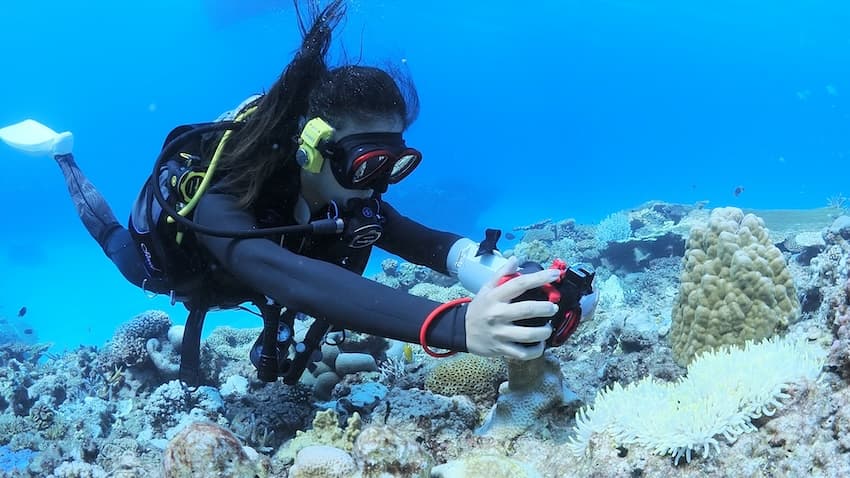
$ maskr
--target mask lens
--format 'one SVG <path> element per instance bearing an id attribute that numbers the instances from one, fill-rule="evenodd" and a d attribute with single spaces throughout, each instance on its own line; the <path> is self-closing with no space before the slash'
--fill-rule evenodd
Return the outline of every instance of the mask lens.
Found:
<path id="1" fill-rule="evenodd" d="M 370 180 L 383 170 L 389 159 L 389 155 L 384 151 L 374 151 L 362 155 L 356 158 L 352 163 L 351 178 L 353 184 L 358 185 Z"/>
<path id="2" fill-rule="evenodd" d="M 417 151 L 412 149 L 404 150 L 393 165 L 390 173 L 389 180 L 390 183 L 396 183 L 402 180 L 416 168 L 421 160 L 421 154 Z"/>

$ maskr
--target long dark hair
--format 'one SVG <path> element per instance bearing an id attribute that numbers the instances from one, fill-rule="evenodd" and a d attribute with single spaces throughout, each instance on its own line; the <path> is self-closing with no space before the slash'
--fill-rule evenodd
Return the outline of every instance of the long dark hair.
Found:
<path id="1" fill-rule="evenodd" d="M 292 159 L 297 148 L 296 138 L 303 123 L 308 117 L 319 116 L 338 128 L 345 119 L 365 121 L 396 116 L 403 121 L 405 129 L 415 120 L 419 110 L 418 96 L 410 78 L 397 70 L 351 65 L 328 69 L 326 57 L 331 44 L 332 33 L 345 15 L 344 0 L 333 0 L 321 11 L 316 0 L 308 0 L 307 14 L 310 22 L 305 22 L 298 0 L 294 2 L 303 41 L 294 58 L 286 67 L 278 79 L 259 101 L 256 112 L 249 117 L 244 127 L 234 133 L 229 141 L 229 148 L 222 157 L 219 167 L 225 189 L 238 196 L 240 207 L 250 207 L 256 203 L 268 179 L 274 177 L 283 168 L 291 169 L 291 174 L 297 174 L 298 169 Z"/>

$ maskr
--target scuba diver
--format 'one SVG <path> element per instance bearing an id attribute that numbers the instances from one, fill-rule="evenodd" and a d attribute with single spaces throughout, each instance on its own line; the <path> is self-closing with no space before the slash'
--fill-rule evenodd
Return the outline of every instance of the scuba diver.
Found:
<path id="1" fill-rule="evenodd" d="M 401 214 L 381 197 L 388 187 L 402 181 L 421 162 L 422 153 L 406 144 L 403 133 L 418 116 L 418 97 L 410 78 L 378 68 L 356 65 L 329 68 L 325 62 L 333 31 L 344 14 L 343 0 L 335 0 L 322 10 L 312 5 L 306 20 L 298 13 L 302 42 L 289 65 L 266 93 L 253 97 L 213 122 L 180 126 L 170 133 L 150 176 L 134 206 L 127 229 L 121 225 L 106 202 L 77 166 L 73 154 L 73 137 L 29 120 L 0 130 L 0 139 L 24 151 L 51 154 L 59 165 L 83 225 L 129 281 L 147 291 L 170 295 L 173 302 L 182 302 L 190 312 L 184 332 L 180 376 L 188 384 L 197 385 L 201 328 L 206 311 L 253 302 L 262 313 L 264 328 L 250 355 L 261 380 L 296 383 L 304 369 L 321 357 L 316 355 L 328 332 L 347 329 L 422 345 L 431 355 L 442 356 L 458 351 L 524 360 L 540 357 L 546 347 L 561 344 L 591 307 L 593 274 L 558 262 L 550 269 L 523 266 L 498 254 L 495 230 L 482 242 L 426 227 Z M 475 297 L 443 304 L 391 288 L 361 276 L 374 246 L 406 260 L 458 278 Z M 304 314 L 315 319 L 305 337 L 295 339 L 292 320 Z M 436 353 L 431 346 L 449 350 Z"/>

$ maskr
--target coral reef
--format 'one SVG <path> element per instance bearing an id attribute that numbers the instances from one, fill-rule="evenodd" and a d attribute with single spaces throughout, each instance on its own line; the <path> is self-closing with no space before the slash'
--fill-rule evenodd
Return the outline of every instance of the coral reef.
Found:
<path id="1" fill-rule="evenodd" d="M 117 366 L 131 367 L 142 363 L 148 358 L 146 346 L 148 339 L 166 336 L 172 324 L 168 315 L 161 311 L 151 310 L 138 315 L 117 329 L 113 337 L 107 346 L 106 363 Z"/>
<path id="2" fill-rule="evenodd" d="M 595 237 L 598 243 L 605 244 L 612 242 L 625 240 L 629 238 L 632 232 L 629 215 L 624 212 L 616 212 L 607 216 L 597 225 Z"/>
<path id="3" fill-rule="evenodd" d="M 308 427 L 313 416 L 314 408 L 311 397 L 313 392 L 305 385 L 288 386 L 282 383 L 266 384 L 252 378 L 250 389 L 232 394 L 226 398 L 224 415 L 231 430 L 246 444 L 260 451 L 267 453 L 278 448 L 281 444 L 295 435 L 297 431 Z"/>
<path id="4" fill-rule="evenodd" d="M 374 356 L 366 353 L 354 352 L 342 352 L 338 346 L 326 344 L 322 346 L 322 360 L 316 363 L 314 368 L 305 372 L 301 378 L 301 383 L 313 388 L 313 397 L 319 400 L 331 400 L 334 389 L 346 375 L 362 372 L 376 372 L 378 367 Z"/>
<path id="5" fill-rule="evenodd" d="M 197 478 L 242 477 L 264 478 L 269 475 L 268 459 L 250 448 L 243 446 L 231 432 L 215 424 L 196 422 L 188 426 L 170 441 L 164 453 L 164 478 L 173 478 L 190 477 Z"/>
<path id="6" fill-rule="evenodd" d="M 839 295 L 837 302 L 833 319 L 831 325 L 834 336 L 834 340 L 830 348 L 828 363 L 831 369 L 840 376 L 845 379 L 850 379 L 850 279 L 847 279 L 842 300 Z"/>
<path id="7" fill-rule="evenodd" d="M 435 467 L 431 470 L 431 478 L 541 478 L 539 473 L 532 465 L 500 455 L 482 454 L 450 461 Z"/>
<path id="8" fill-rule="evenodd" d="M 10 343 L 0 346 L 0 475 L 18 478 L 96 476 L 127 478 L 170 476 L 370 477 L 375 476 L 561 477 L 850 476 L 850 217 L 822 211 L 742 211 L 724 232 L 712 232 L 711 212 L 704 204 L 680 205 L 654 201 L 615 214 L 611 230 L 570 220 L 547 220 L 514 229 L 519 237 L 505 254 L 546 263 L 557 257 L 593 265 L 601 298 L 594 317 L 582 323 L 566 345 L 546 351 L 546 358 L 508 369 L 503 361 L 462 354 L 437 361 L 414 347 L 359 333 L 334 331 L 322 347 L 322 357 L 297 385 L 259 381 L 247 355 L 260 329 L 217 328 L 202 343 L 203 386 L 191 389 L 174 380 L 183 330 L 160 311 L 147 311 L 122 324 L 104 348 L 84 347 L 54 355 L 47 344 Z M 677 334 L 687 328 L 690 336 L 701 336 L 711 325 L 694 323 L 672 332 L 681 278 L 689 273 L 686 244 L 699 242 L 700 231 L 730 239 L 754 265 L 737 276 L 760 272 L 749 281 L 764 284 L 769 269 L 775 290 L 799 300 L 799 313 L 773 315 L 786 337 L 769 342 L 775 349 L 721 349 L 700 356 L 686 370 L 673 360 Z M 454 279 L 399 260 L 386 260 L 377 279 L 402 290 L 442 300 L 464 293 Z M 677 441 L 659 432 L 673 427 L 688 438 Z M 693 297 L 705 296 L 707 284 L 694 281 Z M 800 350 L 819 349 L 814 363 Z M 743 395 L 754 399 L 723 408 Z M 296 321 L 297 338 L 309 320 Z"/>
<path id="9" fill-rule="evenodd" d="M 350 453 L 340 448 L 326 445 L 308 445 L 299 450 L 289 471 L 291 478 L 386 478 L 390 477 L 405 478 L 429 478 L 433 460 L 421 445 L 388 427 L 381 425 L 372 425 L 361 431 L 352 445 Z"/>
<path id="10" fill-rule="evenodd" d="M 387 477 L 410 478 L 428 478 L 432 465 L 432 457 L 416 440 L 395 431 L 391 427 L 384 425 L 370 425 L 362 430 L 355 440 L 352 450 L 352 455 L 362 471 L 363 478 L 382 478 Z"/>
<path id="11" fill-rule="evenodd" d="M 273 458 L 275 462 L 291 463 L 299 451 L 307 446 L 319 444 L 333 446 L 350 452 L 355 440 L 361 429 L 361 420 L 359 414 L 352 415 L 348 420 L 344 428 L 339 427 L 339 416 L 331 409 L 317 413 L 312 423 L 312 428 L 307 431 L 298 431 L 295 437 L 277 451 Z"/>
<path id="12" fill-rule="evenodd" d="M 420 429 L 427 429 L 429 435 L 435 434 L 444 429 L 448 429 L 455 433 L 464 429 L 468 429 L 479 420 L 475 405 L 468 397 L 460 395 L 450 396 L 439 395 L 426 390 L 413 388 L 408 390 L 393 389 L 386 395 L 385 399 L 374 411 L 375 419 L 397 427 L 408 425 Z"/>
<path id="13" fill-rule="evenodd" d="M 700 354 L 689 366 L 686 377 L 676 382 L 659 382 L 650 378 L 625 386 L 618 384 L 599 392 L 592 407 L 581 409 L 577 419 L 576 436 L 569 445 L 576 454 L 590 453 L 592 434 L 604 434 L 607 438 L 596 438 L 604 443 L 607 439 L 620 446 L 639 445 L 656 453 L 672 455 L 677 463 L 683 456 L 689 463 L 694 450 L 705 456 L 720 449 L 716 437 L 721 435 L 732 443 L 739 434 L 755 430 L 750 420 L 766 415 L 771 416 L 788 396 L 782 391 L 795 383 L 803 384 L 814 382 L 823 368 L 825 353 L 821 346 L 798 338 L 770 340 L 757 344 L 749 342 L 742 349 L 734 346 Z M 628 407 L 631 413 L 621 413 Z"/>
<path id="14" fill-rule="evenodd" d="M 344 450 L 329 445 L 309 445 L 299 451 L 289 472 L 289 478 L 350 478 L 360 476 L 358 468 L 352 456 Z"/>

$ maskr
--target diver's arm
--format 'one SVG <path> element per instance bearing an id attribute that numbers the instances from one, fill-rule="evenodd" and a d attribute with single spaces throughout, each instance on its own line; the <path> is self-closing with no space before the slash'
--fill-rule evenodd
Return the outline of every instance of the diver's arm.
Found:
<path id="1" fill-rule="evenodd" d="M 424 320 L 440 303 L 405 293 L 369 280 L 335 265 L 302 256 L 282 248 L 272 241 L 260 238 L 234 239 L 206 236 L 198 234 L 199 241 L 226 270 L 250 287 L 283 305 L 312 316 L 324 318 L 336 326 L 409 342 L 418 342 L 419 330 Z M 256 228 L 256 223 L 252 215 L 237 206 L 235 197 L 227 194 L 207 192 L 202 198 L 195 212 L 194 219 L 200 225 L 222 229 L 245 230 Z M 429 327 L 428 345 L 459 351 L 466 351 L 465 313 L 468 308 L 464 305 L 448 309 Z"/>
<path id="2" fill-rule="evenodd" d="M 386 219 L 383 228 L 383 234 L 376 245 L 386 251 L 399 256 L 412 263 L 425 266 L 435 271 L 448 275 L 450 272 L 447 267 L 447 256 L 453 244 L 463 238 L 456 234 L 431 229 L 401 214 L 387 202 L 381 201 L 381 210 Z"/>
<path id="3" fill-rule="evenodd" d="M 413 263 L 426 266 L 438 272 L 458 278 L 462 285 L 471 292 L 476 293 L 505 265 L 506 259 L 496 251 L 488 251 L 484 254 L 479 254 L 479 243 L 455 234 L 431 229 L 402 215 L 389 204 L 382 201 L 382 211 L 386 219 L 383 235 L 377 245 L 383 249 Z"/>

